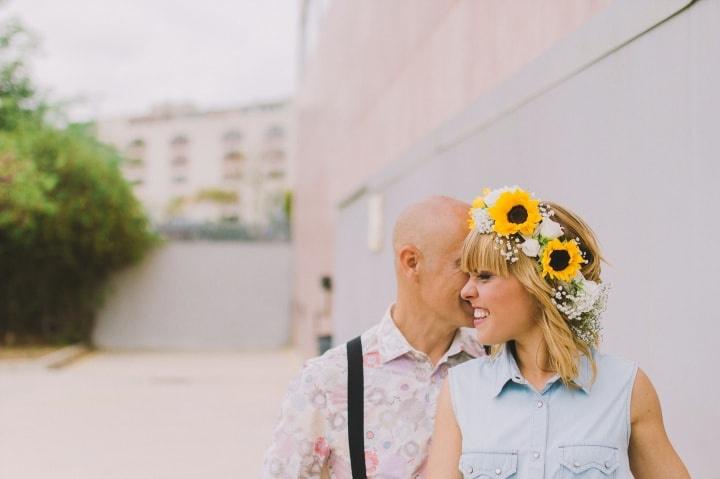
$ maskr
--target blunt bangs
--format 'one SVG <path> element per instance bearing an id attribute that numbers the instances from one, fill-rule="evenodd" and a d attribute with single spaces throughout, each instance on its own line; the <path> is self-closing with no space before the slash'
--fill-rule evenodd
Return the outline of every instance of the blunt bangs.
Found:
<path id="1" fill-rule="evenodd" d="M 463 244 L 461 260 L 461 270 L 466 273 L 475 274 L 485 271 L 501 276 L 506 277 L 510 274 L 508 264 L 504 257 L 500 254 L 500 250 L 496 248 L 495 242 L 496 234 L 482 234 L 473 229 L 465 239 Z"/>

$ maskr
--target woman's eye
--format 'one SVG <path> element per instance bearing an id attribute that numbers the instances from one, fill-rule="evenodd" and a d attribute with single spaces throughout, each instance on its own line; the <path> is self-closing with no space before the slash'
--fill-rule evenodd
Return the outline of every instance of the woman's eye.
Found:
<path id="1" fill-rule="evenodd" d="M 493 275 L 489 272 L 480 272 L 476 275 L 478 279 L 483 280 L 489 280 L 492 276 Z"/>

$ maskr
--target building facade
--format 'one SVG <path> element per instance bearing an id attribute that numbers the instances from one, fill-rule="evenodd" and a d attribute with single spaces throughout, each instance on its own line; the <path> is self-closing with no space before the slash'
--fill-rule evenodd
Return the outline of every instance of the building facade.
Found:
<path id="1" fill-rule="evenodd" d="M 255 228 L 267 227 L 282 214 L 283 203 L 292 183 L 292 107 L 289 101 L 273 103 L 262 103 L 221 111 L 199 111 L 189 106 L 175 105 L 156 107 L 149 115 L 97 121 L 96 134 L 101 141 L 113 145 L 123 156 L 122 171 L 155 224 L 178 223 L 234 222 Z"/>
<path id="2" fill-rule="evenodd" d="M 334 281 L 333 328 L 336 343 L 349 339 L 376 322 L 394 295 L 392 226 L 399 213 L 410 203 L 434 193 L 470 200 L 485 186 L 521 185 L 544 199 L 569 206 L 588 222 L 597 234 L 604 257 L 603 279 L 613 284 L 607 311 L 603 314 L 600 350 L 633 360 L 649 375 L 661 400 L 666 431 L 693 477 L 717 477 L 714 446 L 720 442 L 720 417 L 714 404 L 720 389 L 710 378 L 716 375 L 718 319 L 718 255 L 706 253 L 708 240 L 720 234 L 720 224 L 706 221 L 706 205 L 719 204 L 720 141 L 715 120 L 720 103 L 720 29 L 720 0 L 637 0 L 611 3 L 588 15 L 587 21 L 508 75 L 414 141 L 386 165 L 369 174 L 331 205 L 332 271 Z M 458 28 L 435 27 L 407 57 L 435 58 L 445 51 L 445 62 L 431 61 L 423 68 L 403 64 L 398 78 L 359 115 L 347 115 L 373 133 L 360 144 L 361 128 L 348 128 L 343 146 L 349 155 L 362 146 L 383 151 L 396 146 L 412 123 L 399 117 L 407 107 L 430 115 L 411 119 L 416 123 L 428 121 L 460 92 L 436 88 L 453 68 L 459 71 L 488 56 L 498 62 L 486 74 L 502 71 L 500 64 L 521 53 L 517 48 L 536 27 L 547 33 L 568 21 L 563 10 L 528 21 L 534 6 L 552 8 L 565 2 L 487 2 L 456 2 L 437 23 L 457 26 L 470 21 L 489 40 L 476 45 L 463 66 L 452 61 L 469 35 Z M 356 46 L 354 58 L 377 62 L 382 55 L 363 53 L 370 40 Z M 358 20 L 382 29 L 381 18 L 357 13 Z M 305 202 L 312 192 L 301 188 L 297 221 L 302 220 Z M 303 135 L 299 151 L 325 151 L 326 145 L 310 145 Z M 425 92 L 405 101 L 415 82 L 426 82 Z M 304 114 L 313 114 L 316 120 L 335 111 L 333 103 L 322 115 L 316 104 Z M 456 48 L 429 47 L 444 35 Z M 332 32 L 329 25 L 319 33 L 318 49 Z M 297 254 L 304 254 L 301 229 L 296 237 Z M 494 20 L 471 14 L 476 5 Z M 328 23 L 333 18 L 336 2 L 324 14 Z M 313 155 L 302 156 L 302 176 Z M 326 175 L 336 180 L 341 169 L 322 165 L 338 173 Z M 361 169 L 357 160 L 342 170 Z M 504 41 L 491 42 L 493 29 Z M 510 10 L 516 5 L 525 7 L 526 13 Z M 372 79 L 362 79 L 357 85 L 371 85 Z M 376 123 L 386 121 L 384 130 L 378 132 Z M 387 132 L 393 124 L 398 138 Z M 454 8 L 464 8 L 460 19 Z M 667 274 L 679 269 L 681 276 Z M 308 268 L 318 262 L 306 260 Z M 349 7 L 337 1 L 338 9 Z"/>
<path id="3" fill-rule="evenodd" d="M 303 4 L 299 83 L 296 97 L 297 125 L 297 171 L 293 225 L 294 257 L 294 339 L 306 355 L 315 355 L 317 338 L 326 334 L 327 312 L 327 292 L 322 279 L 334 277 L 339 260 L 335 253 L 340 204 L 360 192 L 366 181 L 403 157 L 421 141 L 433 141 L 438 126 L 489 93 L 607 8 L 613 0 L 561 0 L 550 2 L 489 0 L 480 2 L 472 0 L 338 2 L 331 0 L 305 0 Z M 383 311 L 376 311 L 362 323 L 380 320 Z M 433 193 L 455 194 L 439 189 Z"/>

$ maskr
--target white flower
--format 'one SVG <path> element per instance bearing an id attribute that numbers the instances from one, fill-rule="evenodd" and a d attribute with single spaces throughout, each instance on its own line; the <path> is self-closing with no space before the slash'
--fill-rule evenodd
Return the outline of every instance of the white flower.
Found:
<path id="1" fill-rule="evenodd" d="M 591 280 L 583 279 L 581 283 L 583 287 L 578 291 L 574 306 L 575 310 L 579 313 L 586 313 L 596 308 L 606 301 L 607 295 L 607 285 L 603 284 L 599 284 Z"/>
<path id="2" fill-rule="evenodd" d="M 479 233 L 483 234 L 487 234 L 492 232 L 493 221 L 490 217 L 487 208 L 477 208 L 472 210 L 472 215 L 475 222 L 475 226 Z"/>
<path id="3" fill-rule="evenodd" d="M 525 255 L 531 257 L 537 257 L 539 253 L 540 249 L 540 243 L 534 238 L 530 238 L 525 240 L 521 247 L 522 250 Z"/>
<path id="4" fill-rule="evenodd" d="M 488 208 L 493 206 L 493 205 L 497 200 L 502 193 L 519 189 L 520 188 L 516 185 L 510 187 L 506 186 L 493 190 L 487 195 L 483 199 Z"/>
<path id="5" fill-rule="evenodd" d="M 546 238 L 551 239 L 555 239 L 563 235 L 563 231 L 562 226 L 558 223 L 549 218 L 546 218 L 542 220 L 540 227 L 540 235 Z"/>

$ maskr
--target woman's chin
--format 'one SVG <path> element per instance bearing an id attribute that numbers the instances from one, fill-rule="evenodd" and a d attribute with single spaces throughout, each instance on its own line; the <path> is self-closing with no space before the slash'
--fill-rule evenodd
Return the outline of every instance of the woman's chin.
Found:
<path id="1" fill-rule="evenodd" d="M 493 345 L 506 343 L 507 339 L 502 337 L 499 337 L 495 334 L 488 330 L 487 324 L 485 328 L 476 328 L 476 337 L 479 343 L 483 345 Z"/>

